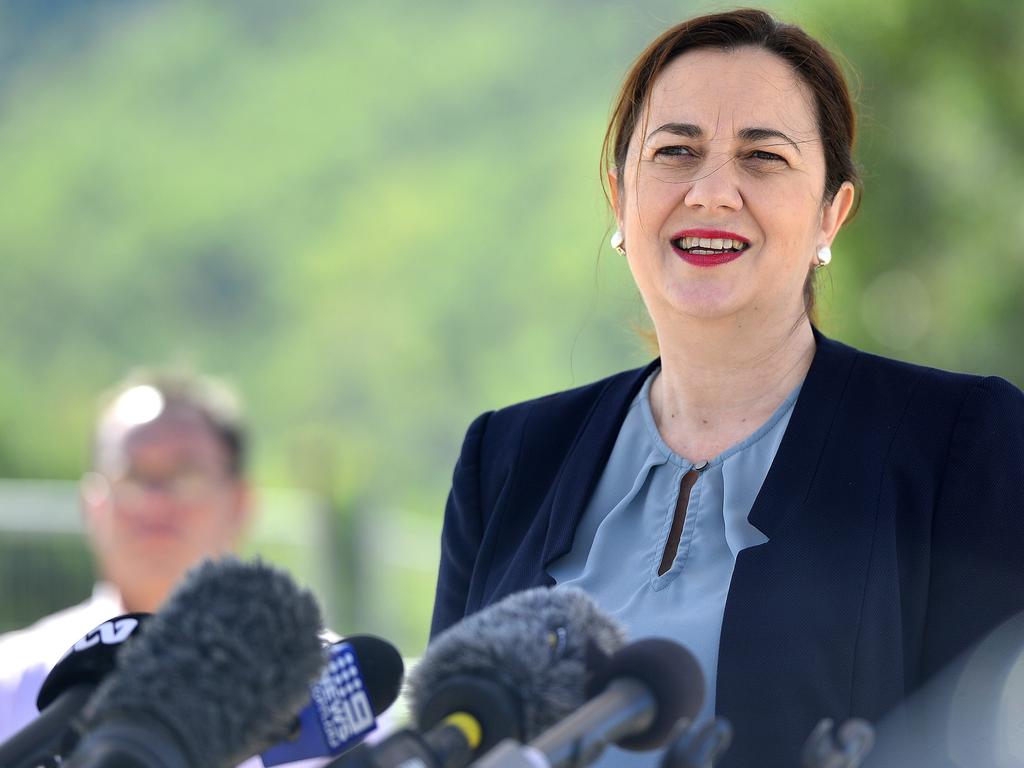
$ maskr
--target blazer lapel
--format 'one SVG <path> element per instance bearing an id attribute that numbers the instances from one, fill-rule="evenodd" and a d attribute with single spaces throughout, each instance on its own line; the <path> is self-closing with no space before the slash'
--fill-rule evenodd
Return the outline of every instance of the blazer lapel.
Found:
<path id="1" fill-rule="evenodd" d="M 660 357 L 630 376 L 615 378 L 595 401 L 589 416 L 569 452 L 556 481 L 544 501 L 538 518 L 550 520 L 542 551 L 542 562 L 545 573 L 549 565 L 571 549 L 574 533 L 613 448 L 631 403 L 648 377 L 660 364 Z"/>
<path id="2" fill-rule="evenodd" d="M 823 463 L 835 462 L 835 442 L 828 444 L 858 352 L 824 337 L 815 329 L 817 349 L 779 449 L 751 510 L 748 520 L 768 537 L 768 542 L 739 552 L 729 591 L 720 640 L 715 710 L 730 720 L 749 750 L 736 749 L 724 756 L 723 767 L 757 764 L 765 755 L 755 751 L 768 745 L 779 754 L 798 754 L 802 741 L 821 717 L 847 718 L 854 659 L 852 639 L 855 635 L 874 525 L 857 511 L 867 506 L 833 464 L 823 478 Z M 778 745 L 782 733 L 796 742 Z"/>
<path id="3" fill-rule="evenodd" d="M 816 352 L 794 408 L 790 421 L 769 472 L 755 500 L 748 518 L 751 523 L 771 539 L 774 532 L 781 527 L 794 507 L 794 501 L 805 502 L 824 447 L 836 415 L 857 351 L 825 337 L 815 328 Z"/>
<path id="4" fill-rule="evenodd" d="M 794 498 L 805 498 L 846 381 L 857 351 L 827 338 L 814 328 L 817 350 L 775 460 L 750 513 L 749 521 L 770 538 Z M 550 521 L 542 551 L 543 569 L 570 550 L 575 530 L 613 447 L 630 404 L 648 377 L 660 364 L 660 357 L 630 376 L 614 379 L 595 401 L 588 420 L 579 433 L 537 517 Z"/>

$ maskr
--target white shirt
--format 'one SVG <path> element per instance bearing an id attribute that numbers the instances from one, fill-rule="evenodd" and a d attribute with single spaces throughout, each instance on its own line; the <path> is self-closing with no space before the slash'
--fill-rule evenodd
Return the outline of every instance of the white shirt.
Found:
<path id="1" fill-rule="evenodd" d="M 0 636 L 0 743 L 5 741 L 37 717 L 36 699 L 43 682 L 50 671 L 75 642 L 104 621 L 126 613 L 119 594 L 111 584 L 100 583 L 95 586 L 91 597 L 84 602 L 46 617 L 26 628 Z M 288 764 L 296 768 L 309 768 L 323 764 L 326 760 L 316 759 Z M 262 768 L 262 762 L 258 756 L 245 761 L 239 768 Z"/>
<path id="2" fill-rule="evenodd" d="M 110 584 L 99 583 L 95 586 L 91 597 L 84 602 L 41 619 L 29 627 L 0 636 L 0 743 L 21 729 L 38 715 L 35 702 L 40 688 L 50 671 L 75 642 L 104 621 L 125 613 L 119 594 Z"/>

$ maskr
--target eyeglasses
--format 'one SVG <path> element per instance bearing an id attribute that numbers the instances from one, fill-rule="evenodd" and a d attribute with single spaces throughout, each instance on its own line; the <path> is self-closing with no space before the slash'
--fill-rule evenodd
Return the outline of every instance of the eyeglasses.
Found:
<path id="1" fill-rule="evenodd" d="M 226 489 L 229 483 L 229 477 L 224 473 L 215 474 L 205 470 L 183 470 L 167 476 L 146 476 L 129 473 L 110 480 L 111 496 L 120 503 L 136 503 L 144 501 L 150 495 L 157 494 L 171 498 L 182 503 L 194 503 L 209 500 Z"/>

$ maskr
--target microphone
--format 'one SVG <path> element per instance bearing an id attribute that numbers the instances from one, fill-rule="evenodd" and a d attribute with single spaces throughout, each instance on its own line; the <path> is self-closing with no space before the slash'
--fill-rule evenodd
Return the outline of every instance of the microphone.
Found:
<path id="1" fill-rule="evenodd" d="M 940 766 L 1019 768 L 1024 765 L 1024 730 L 1021 726 L 1024 709 L 1024 611 L 1006 620 L 959 655 L 917 691 L 877 723 L 874 748 L 863 762 L 865 768 L 933 768 Z"/>
<path id="2" fill-rule="evenodd" d="M 588 676 L 625 644 L 625 632 L 618 623 L 602 611 L 585 592 L 575 587 L 556 588 L 540 587 L 514 594 L 458 623 L 434 639 L 421 663 L 410 673 L 407 692 L 412 716 L 421 729 L 432 727 L 447 715 L 446 680 L 462 675 L 489 680 L 503 687 L 518 704 L 521 738 L 529 740 L 576 709 L 585 699 Z"/>
<path id="3" fill-rule="evenodd" d="M 693 723 L 680 719 L 677 729 L 678 734 L 667 748 L 660 764 L 660 768 L 711 768 L 731 744 L 733 733 L 732 725 L 725 718 L 716 718 L 700 727 L 693 727 Z"/>
<path id="4" fill-rule="evenodd" d="M 875 734 L 873 726 L 866 720 L 856 718 L 845 721 L 833 734 L 833 719 L 826 718 L 819 722 L 805 743 L 801 755 L 801 768 L 858 768 L 874 744 Z"/>
<path id="5" fill-rule="evenodd" d="M 599 757 L 607 745 L 613 743 L 627 749 L 641 751 L 654 749 L 663 745 L 681 718 L 691 719 L 699 712 L 704 696 L 704 679 L 698 663 L 691 653 L 678 643 L 663 638 L 649 638 L 632 643 L 616 653 L 590 683 L 589 690 L 597 694 L 579 709 L 525 746 L 507 739 L 475 764 L 479 768 L 511 768 L 525 766 L 536 768 L 575 768 L 588 765 Z"/>
<path id="6" fill-rule="evenodd" d="M 18 768 L 37 765 L 70 748 L 73 734 L 69 733 L 69 726 L 99 684 L 114 668 L 117 655 L 123 644 L 135 635 L 150 614 L 144 613 L 130 613 L 108 620 L 89 632 L 72 646 L 48 674 L 38 694 L 36 703 L 40 716 L 9 738 L 0 748 L 0 766 L 7 768 Z"/>
<path id="7" fill-rule="evenodd" d="M 126 647 L 118 660 L 117 671 L 103 682 L 83 712 L 85 735 L 66 763 L 67 768 L 183 768 L 190 766 L 229 767 L 287 737 L 325 658 L 318 635 L 321 624 L 319 608 L 310 592 L 298 588 L 287 574 L 258 561 L 247 565 L 228 557 L 218 562 L 206 561 L 188 573 L 161 611 L 150 619 L 143 634 Z"/>
<path id="8" fill-rule="evenodd" d="M 403 728 L 372 747 L 352 751 L 330 765 L 339 768 L 392 768 L 411 764 L 428 768 L 461 768 L 505 738 L 530 739 L 577 708 L 585 701 L 587 677 L 625 642 L 623 630 L 580 589 L 542 587 L 517 593 L 467 618 L 434 639 L 420 663 L 409 673 L 407 695 L 412 718 L 418 730 Z"/>
<path id="9" fill-rule="evenodd" d="M 310 700 L 297 717 L 297 732 L 287 740 L 263 752 L 261 758 L 265 768 L 316 757 L 334 757 L 351 748 L 376 728 L 376 716 L 391 706 L 398 697 L 404 670 L 401 656 L 395 647 L 383 639 L 370 635 L 356 635 L 328 645 L 329 660 L 318 680 L 310 686 Z"/>
<path id="10" fill-rule="evenodd" d="M 424 732 L 409 728 L 399 729 L 371 747 L 361 747 L 344 755 L 327 767 L 352 768 L 461 768 L 482 752 L 490 742 L 516 733 L 519 729 L 516 703 L 508 693 L 498 685 L 482 679 L 462 676 L 453 679 L 454 685 L 445 688 L 455 708 L 438 723 Z"/>

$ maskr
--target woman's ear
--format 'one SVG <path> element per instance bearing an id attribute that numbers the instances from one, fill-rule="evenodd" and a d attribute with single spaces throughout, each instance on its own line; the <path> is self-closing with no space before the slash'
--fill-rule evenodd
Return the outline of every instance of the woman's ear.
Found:
<path id="1" fill-rule="evenodd" d="M 620 195 L 618 171 L 616 168 L 608 168 L 607 175 L 608 186 L 611 203 L 618 227 L 621 231 L 622 225 L 622 219 L 620 215 Z"/>
<path id="2" fill-rule="evenodd" d="M 822 215 L 821 226 L 822 245 L 830 246 L 833 240 L 850 213 L 856 196 L 855 188 L 851 182 L 845 181 L 831 201 L 825 205 Z"/>

